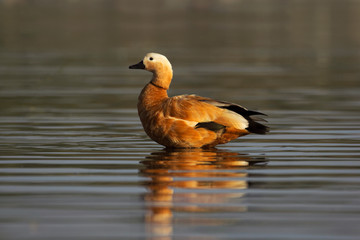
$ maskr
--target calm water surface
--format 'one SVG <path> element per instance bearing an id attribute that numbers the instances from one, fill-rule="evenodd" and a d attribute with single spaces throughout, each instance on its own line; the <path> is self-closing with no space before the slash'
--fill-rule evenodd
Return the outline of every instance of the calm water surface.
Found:
<path id="1" fill-rule="evenodd" d="M 360 13 L 360 3 L 355 1 L 289 1 L 285 4 L 281 1 L 213 1 L 211 5 L 174 2 L 155 7 L 146 5 L 149 12 L 136 7 L 137 3 L 121 1 L 66 1 L 49 4 L 45 0 L 28 4 L 24 1 L 0 1 L 0 108 L 0 239 L 269 239 L 337 239 L 358 240 L 360 235 L 360 61 L 360 37 L 357 30 Z M 147 51 L 158 51 L 167 55 L 173 64 L 175 76 L 169 95 L 192 93 L 238 103 L 267 114 L 271 132 L 265 136 L 249 135 L 213 150 L 189 150 L 167 151 L 146 136 L 137 115 L 136 104 L 137 96 L 150 77 L 150 73 L 127 70 L 128 66 L 139 61 Z"/>

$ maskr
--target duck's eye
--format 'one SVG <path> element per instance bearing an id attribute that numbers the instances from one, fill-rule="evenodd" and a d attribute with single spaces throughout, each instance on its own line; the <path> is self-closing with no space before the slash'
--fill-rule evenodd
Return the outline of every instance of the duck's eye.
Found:
<path id="1" fill-rule="evenodd" d="M 150 57 L 149 60 L 152 61 L 153 59 L 153 57 Z"/>

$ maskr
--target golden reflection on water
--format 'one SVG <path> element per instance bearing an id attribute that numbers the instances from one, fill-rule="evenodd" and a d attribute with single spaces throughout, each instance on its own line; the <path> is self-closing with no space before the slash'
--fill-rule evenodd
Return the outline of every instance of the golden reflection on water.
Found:
<path id="1" fill-rule="evenodd" d="M 248 174 L 247 169 L 253 165 L 266 162 L 264 159 L 255 159 L 247 155 L 242 155 L 238 153 L 219 150 L 186 149 L 188 150 L 164 150 L 155 152 L 148 156 L 141 163 L 146 167 L 140 171 L 142 175 L 151 179 L 145 184 L 148 191 L 144 198 L 147 209 L 145 219 L 147 231 L 151 239 L 170 239 L 173 232 L 173 216 L 175 212 L 189 213 L 194 212 L 208 213 L 232 211 L 241 212 L 247 211 L 247 205 L 241 204 L 228 206 L 224 203 L 230 202 L 233 199 L 243 198 L 245 194 L 243 190 L 249 187 L 247 180 Z M 213 219 L 207 219 L 207 224 L 216 225 L 222 224 L 221 220 Z"/>

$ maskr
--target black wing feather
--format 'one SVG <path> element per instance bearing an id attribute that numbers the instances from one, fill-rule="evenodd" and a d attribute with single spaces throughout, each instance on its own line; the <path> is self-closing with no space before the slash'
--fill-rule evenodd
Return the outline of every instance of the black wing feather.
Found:
<path id="1" fill-rule="evenodd" d="M 215 122 L 211 121 L 212 122 L 200 122 L 194 127 L 197 128 L 204 128 L 215 132 L 219 132 L 225 129 L 225 126 Z"/>

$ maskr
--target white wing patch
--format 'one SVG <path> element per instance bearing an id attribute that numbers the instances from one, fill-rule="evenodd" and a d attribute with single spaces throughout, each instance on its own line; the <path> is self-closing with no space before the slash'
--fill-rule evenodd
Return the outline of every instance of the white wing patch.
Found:
<path id="1" fill-rule="evenodd" d="M 187 125 L 191 127 L 195 127 L 198 122 L 194 121 L 190 121 L 174 117 L 168 116 L 165 118 L 170 119 L 177 121 L 182 121 L 187 124 Z"/>
<path id="2" fill-rule="evenodd" d="M 223 117 L 227 118 L 227 121 L 231 122 L 232 126 L 238 129 L 246 129 L 249 125 L 249 123 L 244 117 L 237 113 L 229 110 L 225 110 L 223 116 Z"/>

